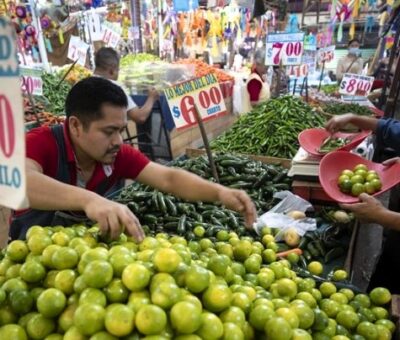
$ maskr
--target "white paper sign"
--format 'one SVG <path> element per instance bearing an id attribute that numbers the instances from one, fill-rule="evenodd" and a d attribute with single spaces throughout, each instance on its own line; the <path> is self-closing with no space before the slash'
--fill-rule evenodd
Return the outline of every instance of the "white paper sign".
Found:
<path id="1" fill-rule="evenodd" d="M 15 28 L 5 19 L 0 17 L 0 205 L 14 209 L 28 208 L 28 202 L 26 198 L 25 148 L 24 116 L 23 112 L 16 44 Z"/>
<path id="2" fill-rule="evenodd" d="M 361 96 L 359 97 L 368 96 L 372 88 L 374 80 L 374 77 L 364 76 L 355 74 L 345 73 L 341 82 L 339 90 L 340 94 L 351 96 Z"/>
<path id="3" fill-rule="evenodd" d="M 301 65 L 302 56 L 304 51 L 304 33 L 278 33 L 276 34 L 268 34 L 267 38 L 266 51 L 266 60 L 265 64 L 270 66 L 283 64 L 282 65 Z"/>
<path id="4" fill-rule="evenodd" d="M 334 45 L 326 47 L 320 49 L 318 52 L 318 58 L 320 63 L 324 63 L 322 62 L 328 63 L 332 61 L 334 59 L 335 55 L 335 50 L 336 46 Z"/>
<path id="5" fill-rule="evenodd" d="M 102 26 L 101 28 L 100 16 L 95 12 L 93 11 L 88 13 L 87 17 L 88 25 L 90 36 L 92 41 L 101 41 L 103 37 Z"/>
<path id="6" fill-rule="evenodd" d="M 115 49 L 118 45 L 121 39 L 121 33 L 118 28 L 115 27 L 115 25 L 105 23 L 104 25 L 103 23 L 103 35 L 102 39 L 105 43 L 107 47 L 110 47 Z"/>
<path id="7" fill-rule="evenodd" d="M 223 96 L 217 79 L 214 74 L 208 74 L 208 75 L 188 81 L 183 82 L 168 88 L 164 90 L 172 116 L 174 120 L 176 128 L 179 129 L 195 125 L 197 123 L 196 116 L 196 109 L 203 121 L 225 114 L 227 112 Z"/>
<path id="8" fill-rule="evenodd" d="M 41 70 L 29 68 L 22 67 L 20 68 L 21 76 L 21 89 L 24 94 L 41 95 L 43 95 L 43 82 L 41 76 L 42 72 Z"/>
<path id="9" fill-rule="evenodd" d="M 71 36 L 68 51 L 68 58 L 72 60 L 73 61 L 78 60 L 77 63 L 78 64 L 82 66 L 85 66 L 87 53 L 89 46 L 88 44 L 87 44 L 78 37 L 76 36 Z"/>

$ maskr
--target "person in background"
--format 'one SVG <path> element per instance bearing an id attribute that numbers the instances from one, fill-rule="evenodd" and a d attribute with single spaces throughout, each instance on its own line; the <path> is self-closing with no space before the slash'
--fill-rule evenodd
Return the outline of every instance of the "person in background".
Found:
<path id="1" fill-rule="evenodd" d="M 268 69 L 265 65 L 265 49 L 260 49 L 256 51 L 254 58 L 254 63 L 252 69 L 252 71 L 247 80 L 246 86 L 250 101 L 251 105 L 254 106 L 263 102 L 264 102 L 270 98 L 270 88 L 268 84 L 265 80 L 265 77 Z"/>
<path id="2" fill-rule="evenodd" d="M 60 212 L 74 214 L 82 211 L 90 220 L 98 222 L 102 234 L 109 235 L 115 239 L 126 227 L 126 232 L 131 235 L 139 242 L 145 237 L 138 218 L 126 206 L 105 198 L 120 187 L 122 180 L 128 178 L 186 200 L 197 201 L 219 202 L 228 208 L 242 213 L 246 217 L 246 226 L 251 227 L 256 220 L 256 211 L 254 205 L 246 192 L 222 186 L 180 169 L 161 165 L 151 161 L 139 151 L 124 143 L 121 134 L 127 124 L 126 108 L 128 103 L 125 93 L 120 87 L 101 77 L 89 77 L 75 84 L 70 91 L 66 100 L 66 120 L 64 124 L 51 127 L 39 127 L 26 133 L 26 160 L 27 194 L 30 205 L 30 210 L 13 214 L 10 230 L 11 239 L 25 239 L 27 230 L 33 225 L 59 225 Z"/>
<path id="3" fill-rule="evenodd" d="M 118 54 L 114 49 L 106 47 L 101 47 L 97 52 L 95 56 L 95 66 L 94 75 L 105 78 L 120 86 L 117 81 L 119 74 L 119 66 L 120 58 Z M 155 102 L 159 99 L 159 94 L 155 88 L 150 88 L 148 92 L 148 97 L 145 103 L 142 107 L 138 107 L 129 94 L 124 90 L 126 94 L 128 102 L 127 114 L 136 124 L 143 124 L 147 120 L 151 113 Z"/>
<path id="4" fill-rule="evenodd" d="M 364 64 L 361 55 L 360 46 L 360 42 L 356 39 L 351 39 L 348 44 L 348 54 L 339 60 L 336 72 L 336 76 L 339 83 L 342 79 L 345 73 L 360 74 L 362 73 Z"/>
<path id="5" fill-rule="evenodd" d="M 279 66 L 273 66 L 273 71 L 271 79 L 271 97 L 276 98 L 282 95 L 283 95 L 287 94 L 288 90 L 288 84 L 289 78 L 286 74 L 284 66 L 283 68 Z"/>
<path id="6" fill-rule="evenodd" d="M 364 222 L 375 223 L 385 228 L 385 240 L 382 254 L 377 265 L 376 270 L 370 281 L 370 289 L 380 286 L 388 288 L 393 293 L 400 294 L 400 280 L 397 271 L 392 268 L 400 268 L 400 258 L 398 248 L 400 240 L 400 215 L 399 211 L 400 199 L 398 196 L 398 190 L 394 190 L 389 205 L 390 209 L 384 207 L 380 201 L 373 197 L 365 193 L 359 196 L 360 202 L 355 204 L 341 204 L 342 208 L 352 212 L 360 220 Z M 376 144 L 394 149 L 396 155 L 400 156 L 400 121 L 393 119 L 378 119 L 370 117 L 364 117 L 351 114 L 344 115 L 335 117 L 326 123 L 326 129 L 332 133 L 336 132 L 348 124 L 352 124 L 363 130 L 371 130 L 376 136 Z M 400 162 L 400 158 L 397 157 L 383 162 L 384 165 L 389 166 L 396 162 Z"/>

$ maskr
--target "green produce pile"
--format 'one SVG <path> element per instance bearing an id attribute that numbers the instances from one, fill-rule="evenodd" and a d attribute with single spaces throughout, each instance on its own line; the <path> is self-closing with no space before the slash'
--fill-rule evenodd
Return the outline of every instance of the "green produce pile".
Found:
<path id="1" fill-rule="evenodd" d="M 225 152 L 234 152 L 258 155 L 273 156 L 283 158 L 292 158 L 297 152 L 299 147 L 298 138 L 298 134 L 302 131 L 309 128 L 323 126 L 324 121 L 323 117 L 313 112 L 311 107 L 299 99 L 291 96 L 286 96 L 275 99 L 269 101 L 256 107 L 249 113 L 240 117 L 238 121 L 225 133 L 211 143 L 211 147 L 215 150 Z"/>
<path id="2" fill-rule="evenodd" d="M 80 225 L 73 228 L 33 226 L 27 233 L 27 241 L 12 241 L 4 251 L 4 257 L 0 263 L 0 339 L 45 339 L 50 340 L 109 339 L 174 339 L 179 340 L 196 339 L 261 339 L 278 340 L 301 339 L 391 339 L 395 327 L 386 308 L 391 299 L 391 293 L 385 288 L 375 288 L 369 295 L 356 293 L 337 282 L 322 282 L 310 273 L 303 270 L 298 271 L 295 264 L 286 260 L 277 261 L 270 256 L 275 252 L 249 237 L 240 238 L 231 232 L 226 240 L 215 243 L 206 238 L 196 241 L 187 241 L 181 237 L 162 234 L 146 238 L 138 245 L 124 235 L 111 244 L 100 242 L 97 229 Z M 310 272 L 320 269 L 317 262 L 309 265 Z M 347 274 L 337 270 L 333 278 L 339 279 Z M 264 237 L 271 236 L 266 232 Z"/>
<path id="3" fill-rule="evenodd" d="M 125 56 L 120 59 L 120 66 L 121 68 L 130 66 L 133 64 L 138 64 L 144 62 L 158 61 L 161 59 L 157 56 L 152 54 L 144 53 L 139 53 L 137 54 L 129 54 Z"/>
<path id="4" fill-rule="evenodd" d="M 65 81 L 61 83 L 59 87 L 57 86 L 61 79 L 60 75 L 55 74 L 46 73 L 42 75 L 43 85 L 43 93 L 44 97 L 46 97 L 49 104 L 47 108 L 49 112 L 55 115 L 65 115 L 65 101 L 68 94 L 72 86 Z"/>
<path id="5" fill-rule="evenodd" d="M 185 202 L 169 195 L 164 194 L 144 185 L 135 183 L 122 191 L 115 200 L 125 204 L 137 215 L 140 220 L 151 229 L 146 232 L 154 232 L 166 231 L 184 235 L 189 239 L 195 238 L 193 231 L 196 226 L 202 226 L 206 231 L 208 237 L 214 236 L 221 230 L 234 230 L 240 235 L 253 233 L 244 228 L 244 222 L 242 216 L 230 210 L 210 204 Z M 233 188 L 246 190 L 255 203 L 259 213 L 263 213 L 271 209 L 278 202 L 272 197 L 275 192 L 290 189 L 291 181 L 287 174 L 287 170 L 277 165 L 269 165 L 240 156 L 217 154 L 215 160 L 221 184 Z M 213 180 L 207 157 L 202 156 L 197 158 L 173 163 L 172 165 L 185 169 L 206 179 Z"/>
<path id="6" fill-rule="evenodd" d="M 268 339 L 272 340 L 291 339 L 346 339 L 362 337 L 368 339 L 390 339 L 395 328 L 386 308 L 391 299 L 391 293 L 385 288 L 375 288 L 369 295 L 356 293 L 341 282 L 322 281 L 310 272 L 317 270 L 318 263 L 310 264 L 310 271 L 300 270 L 291 261 L 271 259 L 272 250 L 248 237 L 241 238 L 231 232 L 225 240 L 215 243 L 206 238 L 197 241 L 187 241 L 181 237 L 162 234 L 146 238 L 138 245 L 124 235 L 111 244 L 99 241 L 98 229 L 80 225 L 71 228 L 34 226 L 28 232 L 26 241 L 12 241 L 3 252 L 4 257 L 0 263 L 0 339 L 111 339 Z M 341 269 L 333 275 L 336 280 L 346 275 Z M 271 236 L 266 229 L 264 237 Z"/>
<path id="7" fill-rule="evenodd" d="M 336 138 L 328 137 L 323 143 L 318 150 L 318 152 L 323 153 L 328 153 L 339 148 L 344 146 L 350 142 L 351 142 L 351 139 L 347 138 Z"/>
<path id="8" fill-rule="evenodd" d="M 325 93 L 327 95 L 331 95 L 339 91 L 339 86 L 335 84 L 332 85 L 324 85 L 321 87 L 321 91 Z"/>
<path id="9" fill-rule="evenodd" d="M 362 106 L 356 103 L 346 104 L 348 103 L 337 103 L 333 104 L 327 104 L 323 106 L 323 111 L 329 114 L 334 115 L 339 115 L 349 113 L 351 113 L 364 116 L 370 116 L 373 114 L 372 112 L 368 107 Z"/>

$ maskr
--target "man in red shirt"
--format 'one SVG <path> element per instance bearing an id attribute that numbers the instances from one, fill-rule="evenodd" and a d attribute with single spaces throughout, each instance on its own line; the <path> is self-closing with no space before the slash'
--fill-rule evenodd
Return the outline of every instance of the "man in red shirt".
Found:
<path id="1" fill-rule="evenodd" d="M 67 119 L 65 125 L 51 128 L 43 127 L 33 130 L 27 134 L 27 191 L 31 209 L 13 216 L 10 231 L 11 239 L 24 239 L 30 225 L 54 225 L 57 211 L 83 211 L 90 220 L 97 221 L 103 234 L 109 233 L 113 239 L 119 235 L 122 226 L 139 242 L 144 236 L 140 223 L 134 214 L 125 206 L 104 198 L 108 193 L 117 188 L 121 179 L 130 178 L 185 199 L 195 201 L 218 201 L 231 209 L 241 212 L 245 215 L 247 225 L 251 226 L 256 217 L 254 205 L 244 191 L 230 189 L 202 179 L 185 171 L 160 165 L 149 161 L 144 155 L 130 146 L 123 144 L 121 133 L 127 124 L 127 99 L 122 89 L 109 81 L 98 77 L 91 77 L 77 83 L 71 90 L 66 100 L 66 111 Z"/>

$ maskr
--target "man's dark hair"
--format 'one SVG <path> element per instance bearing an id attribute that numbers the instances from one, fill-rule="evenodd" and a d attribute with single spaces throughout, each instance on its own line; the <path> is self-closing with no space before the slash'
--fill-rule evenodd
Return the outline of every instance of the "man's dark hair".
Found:
<path id="1" fill-rule="evenodd" d="M 110 68 L 114 68 L 118 67 L 120 59 L 119 55 L 118 54 L 114 49 L 106 47 L 101 47 L 97 52 L 95 56 L 95 67 L 104 70 L 106 70 Z"/>
<path id="2" fill-rule="evenodd" d="M 127 107 L 128 105 L 126 94 L 121 87 L 115 84 L 110 81 L 100 77 L 90 77 L 82 80 L 72 87 L 66 99 L 66 117 L 76 116 L 81 121 L 85 128 L 89 126 L 91 122 L 101 119 L 103 116 L 101 109 L 102 104 L 110 104 L 119 107 Z"/>
<path id="3" fill-rule="evenodd" d="M 353 42 L 357 42 L 360 46 L 361 44 L 361 43 L 359 39 L 355 38 L 350 40 L 349 39 L 348 46 L 350 46 Z"/>

